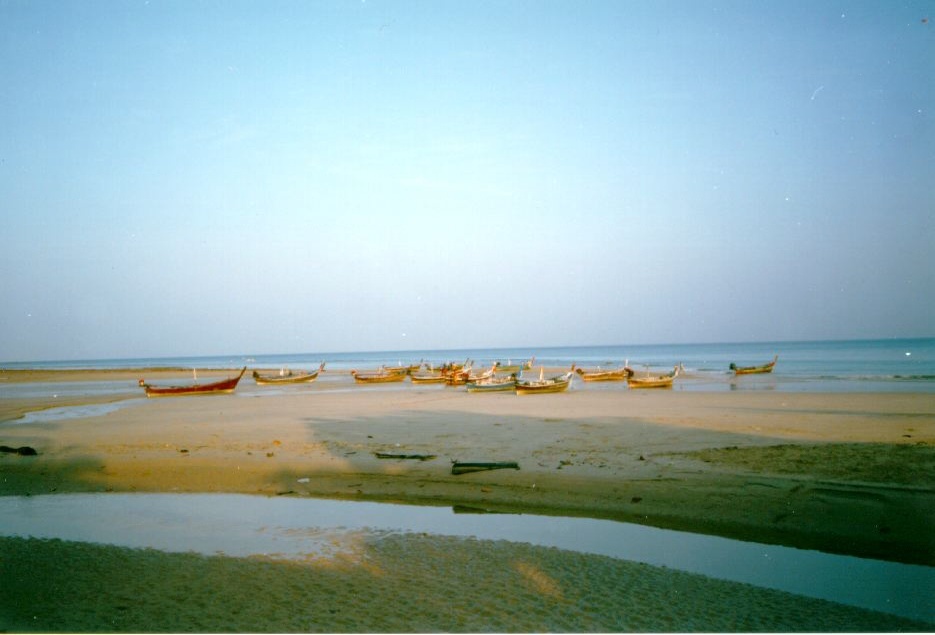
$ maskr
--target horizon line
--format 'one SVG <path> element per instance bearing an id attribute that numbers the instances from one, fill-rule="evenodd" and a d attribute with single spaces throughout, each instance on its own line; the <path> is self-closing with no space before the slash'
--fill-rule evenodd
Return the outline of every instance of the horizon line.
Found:
<path id="1" fill-rule="evenodd" d="M 635 344 L 583 344 L 532 346 L 497 346 L 489 347 L 481 346 L 450 348 L 378 349 L 364 350 L 345 350 L 261 353 L 173 355 L 125 357 L 94 357 L 30 360 L 10 360 L 0 361 L 0 370 L 7 364 L 32 364 L 74 362 L 115 361 L 220 358 L 224 357 L 237 358 L 251 358 L 257 356 L 315 355 L 354 354 L 373 354 L 406 353 L 426 351 L 448 351 L 452 352 L 484 350 L 505 350 L 526 349 L 530 350 L 588 348 L 688 346 L 707 346 L 722 345 L 727 346 L 748 345 L 818 343 L 825 342 L 829 343 L 920 340 L 935 339 L 935 336 L 890 336 L 892 337 L 824 339 L 807 339 L 746 341 L 675 342 Z"/>

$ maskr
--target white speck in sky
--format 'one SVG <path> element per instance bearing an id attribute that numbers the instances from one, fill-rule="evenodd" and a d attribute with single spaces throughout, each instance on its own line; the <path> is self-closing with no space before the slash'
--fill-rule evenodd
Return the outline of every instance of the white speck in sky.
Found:
<path id="1" fill-rule="evenodd" d="M 813 101 L 817 95 L 822 89 L 823 91 L 824 85 L 820 86 L 816 89 L 813 92 L 810 99 Z"/>

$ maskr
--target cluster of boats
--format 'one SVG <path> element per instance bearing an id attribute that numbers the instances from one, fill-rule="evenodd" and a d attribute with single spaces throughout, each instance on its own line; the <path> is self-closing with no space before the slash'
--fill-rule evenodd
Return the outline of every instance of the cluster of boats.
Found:
<path id="1" fill-rule="evenodd" d="M 389 367 L 384 366 L 377 370 L 361 372 L 353 369 L 351 375 L 357 384 L 369 384 L 401 382 L 408 377 L 413 384 L 444 384 L 452 386 L 465 386 L 468 392 L 511 392 L 521 395 L 564 392 L 568 388 L 575 373 L 585 382 L 626 381 L 630 388 L 671 388 L 682 367 L 678 365 L 669 373 L 636 372 L 626 362 L 623 367 L 611 370 L 578 368 L 573 364 L 568 372 L 546 377 L 544 368 L 540 368 L 538 378 L 523 378 L 523 371 L 532 369 L 535 357 L 520 364 L 494 362 L 489 369 L 475 373 L 470 359 L 461 364 L 445 364 L 437 369 L 422 362 L 416 365 Z M 211 383 L 176 386 L 153 386 L 140 379 L 139 383 L 148 397 L 219 394 L 232 393 L 247 370 L 245 366 L 237 376 Z M 322 362 L 317 370 L 308 372 L 280 371 L 278 375 L 263 375 L 255 370 L 252 374 L 257 385 L 282 385 L 312 383 L 324 369 L 326 362 Z M 736 375 L 771 373 L 778 359 L 778 354 L 768 364 L 740 367 L 731 362 L 729 369 Z"/>
<path id="2" fill-rule="evenodd" d="M 534 358 L 520 364 L 494 362 L 489 369 L 475 373 L 471 359 L 460 364 L 454 363 L 445 364 L 437 369 L 430 365 L 422 363 L 408 367 L 401 366 L 392 368 L 384 367 L 378 371 L 370 373 L 361 373 L 353 369 L 351 373 L 357 383 L 401 382 L 408 376 L 412 384 L 443 384 L 451 386 L 465 386 L 468 392 L 484 392 L 521 390 L 528 382 L 520 378 L 522 371 L 531 369 L 534 362 Z M 542 392 L 559 392 L 567 387 L 567 381 L 562 388 L 560 381 L 550 381 L 540 377 Z M 546 381 L 553 390 L 546 390 Z M 549 380 L 559 380 L 558 376 Z"/>

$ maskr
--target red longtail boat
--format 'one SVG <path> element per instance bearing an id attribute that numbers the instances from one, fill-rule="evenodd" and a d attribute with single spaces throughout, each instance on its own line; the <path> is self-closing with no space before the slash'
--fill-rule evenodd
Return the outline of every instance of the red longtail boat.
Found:
<path id="1" fill-rule="evenodd" d="M 146 383 L 144 379 L 139 380 L 140 387 L 144 388 L 147 397 L 182 396 L 198 395 L 227 394 L 232 393 L 235 389 L 246 370 L 246 365 L 237 377 L 230 378 L 216 382 L 205 384 L 194 384 L 182 386 L 168 386 L 164 387 L 152 386 Z"/>

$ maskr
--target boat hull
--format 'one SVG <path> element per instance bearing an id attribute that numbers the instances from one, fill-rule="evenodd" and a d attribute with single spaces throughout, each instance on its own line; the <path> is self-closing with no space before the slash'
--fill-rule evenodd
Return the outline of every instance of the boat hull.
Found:
<path id="1" fill-rule="evenodd" d="M 569 372 L 564 375 L 544 380 L 542 379 L 531 381 L 517 381 L 515 391 L 517 395 L 558 393 L 566 391 L 570 385 L 573 373 Z"/>
<path id="2" fill-rule="evenodd" d="M 406 372 L 391 373 L 387 372 L 375 373 L 359 373 L 356 371 L 350 371 L 356 383 L 364 384 L 383 383 L 402 382 L 407 376 Z"/>
<path id="3" fill-rule="evenodd" d="M 674 378 L 654 379 L 628 379 L 627 381 L 629 388 L 671 388 L 673 385 Z"/>
<path id="4" fill-rule="evenodd" d="M 146 384 L 142 378 L 139 382 L 140 386 L 144 388 L 145 394 L 149 398 L 183 396 L 193 396 L 208 395 L 231 394 L 235 389 L 246 370 L 245 366 L 237 377 L 207 384 L 180 386 L 169 386 L 165 387 L 153 386 Z"/>
<path id="5" fill-rule="evenodd" d="M 576 369 L 576 371 L 583 381 L 589 382 L 612 381 L 622 381 L 628 378 L 630 374 L 627 368 L 611 371 L 586 371 L 583 369 Z"/>
<path id="6" fill-rule="evenodd" d="M 769 367 L 742 369 L 735 370 L 735 375 L 761 374 L 772 373 L 773 367 L 771 366 Z"/>
<path id="7" fill-rule="evenodd" d="M 514 391 L 516 386 L 516 381 L 503 381 L 505 382 L 487 383 L 467 382 L 466 387 L 467 391 L 472 393 L 489 392 L 503 392 Z"/>
<path id="8" fill-rule="evenodd" d="M 253 371 L 252 375 L 257 385 L 282 385 L 308 383 L 315 381 L 324 367 L 323 363 L 317 371 L 308 373 L 292 374 L 281 376 L 268 376 L 260 375 L 257 371 Z"/>
<path id="9" fill-rule="evenodd" d="M 634 370 L 627 368 L 629 374 L 627 381 L 629 387 L 638 389 L 643 388 L 671 388 L 675 379 L 679 373 L 679 367 L 675 367 L 671 373 L 665 375 L 649 376 L 636 376 Z"/>
<path id="10" fill-rule="evenodd" d="M 446 382 L 446 377 L 442 375 L 425 376 L 411 375 L 410 376 L 411 383 L 416 384 L 438 384 Z"/>
<path id="11" fill-rule="evenodd" d="M 178 387 L 156 388 L 149 388 L 145 389 L 147 398 L 171 397 L 176 396 L 190 396 L 211 395 L 230 394 L 234 392 L 236 386 L 229 388 L 221 388 L 203 389 L 196 387 Z"/>
<path id="12" fill-rule="evenodd" d="M 255 383 L 258 385 L 287 385 L 294 384 L 311 383 L 317 379 L 317 373 L 313 375 L 306 375 L 290 377 L 277 378 L 254 376 Z"/>
<path id="13" fill-rule="evenodd" d="M 737 367 L 733 362 L 730 366 L 730 370 L 736 375 L 760 374 L 771 373 L 778 359 L 778 354 L 771 362 L 760 366 L 742 367 Z"/>

